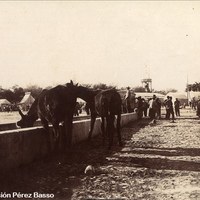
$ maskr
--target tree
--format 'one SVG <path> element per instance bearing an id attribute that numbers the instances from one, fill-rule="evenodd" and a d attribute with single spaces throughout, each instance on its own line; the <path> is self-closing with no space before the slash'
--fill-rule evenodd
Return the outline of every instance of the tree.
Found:
<path id="1" fill-rule="evenodd" d="M 196 82 L 192 84 L 188 84 L 186 90 L 186 91 L 190 90 L 188 91 L 200 91 L 200 82 Z"/>
<path id="2" fill-rule="evenodd" d="M 173 93 L 177 92 L 177 90 L 172 88 L 166 90 L 167 93 L 172 92 Z"/>
<path id="3" fill-rule="evenodd" d="M 170 92 L 174 93 L 178 91 L 177 90 L 172 88 L 164 90 L 153 90 L 153 93 L 159 93 L 165 95 Z"/>
<path id="4" fill-rule="evenodd" d="M 95 84 L 93 85 L 93 89 L 100 89 L 102 90 L 115 88 L 117 87 L 112 85 L 107 85 L 103 83 L 98 83 L 100 84 Z"/>
<path id="5" fill-rule="evenodd" d="M 166 90 L 155 90 L 152 92 L 161 94 L 166 95 L 168 92 Z"/>
<path id="6" fill-rule="evenodd" d="M 2 89 L 0 93 L 0 98 L 2 99 L 6 99 L 11 102 L 13 102 L 11 103 L 15 102 L 15 96 L 13 92 L 11 90 L 7 89 Z"/>
<path id="7" fill-rule="evenodd" d="M 138 86 L 132 88 L 134 92 L 146 92 L 144 87 Z"/>
<path id="8" fill-rule="evenodd" d="M 40 87 L 36 85 L 31 85 L 24 89 L 25 92 L 31 92 L 31 95 L 35 98 L 37 98 L 42 91 L 43 89 Z"/>
<path id="9" fill-rule="evenodd" d="M 14 93 L 14 100 L 15 104 L 16 102 L 20 102 L 23 97 L 25 94 L 24 89 L 23 88 L 18 86 L 19 85 L 16 85 L 12 87 L 12 89 Z"/>

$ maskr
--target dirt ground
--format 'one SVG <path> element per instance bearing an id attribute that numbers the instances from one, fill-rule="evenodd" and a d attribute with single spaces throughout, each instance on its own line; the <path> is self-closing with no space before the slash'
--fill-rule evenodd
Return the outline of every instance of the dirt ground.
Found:
<path id="1" fill-rule="evenodd" d="M 124 143 L 122 148 L 118 147 L 116 138 L 112 150 L 108 151 L 106 147 L 101 145 L 101 137 L 99 136 L 93 139 L 90 144 L 86 142 L 74 147 L 65 155 L 55 156 L 47 161 L 38 161 L 31 165 L 23 167 L 17 170 L 1 175 L 1 183 L 0 192 L 10 193 L 14 191 L 25 193 L 29 193 L 38 192 L 44 194 L 53 194 L 55 200 L 66 199 L 107 199 L 160 200 L 176 199 L 177 200 L 200 200 L 200 121 L 196 116 L 194 111 L 188 109 L 180 111 L 182 116 L 176 119 L 174 124 L 165 119 L 161 120 L 157 120 L 157 124 L 151 124 L 148 118 L 138 122 L 133 122 L 121 130 Z M 85 175 L 84 171 L 87 165 L 93 165 L 95 170 L 91 175 Z"/>

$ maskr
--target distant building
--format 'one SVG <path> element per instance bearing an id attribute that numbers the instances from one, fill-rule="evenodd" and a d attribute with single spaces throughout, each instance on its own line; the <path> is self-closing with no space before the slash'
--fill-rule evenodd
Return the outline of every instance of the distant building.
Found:
<path id="1" fill-rule="evenodd" d="M 11 104 L 7 99 L 0 99 L 0 107 L 1 111 L 6 111 L 6 107 L 7 108 L 12 105 Z"/>
<path id="2" fill-rule="evenodd" d="M 23 98 L 18 105 L 20 106 L 22 110 L 26 111 L 29 110 L 29 109 L 35 100 L 32 96 L 31 93 L 32 92 L 26 92 Z"/>
<path id="3" fill-rule="evenodd" d="M 142 81 L 142 85 L 145 89 L 145 91 L 149 93 L 150 92 L 152 92 L 152 79 L 150 78 L 145 78 L 147 79 L 142 79 L 141 83 Z"/>

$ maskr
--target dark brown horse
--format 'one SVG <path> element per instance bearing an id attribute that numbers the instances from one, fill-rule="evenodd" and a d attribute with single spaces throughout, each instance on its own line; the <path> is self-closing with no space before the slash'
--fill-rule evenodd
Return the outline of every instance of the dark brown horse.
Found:
<path id="1" fill-rule="evenodd" d="M 106 118 L 106 132 L 108 136 L 109 140 L 109 149 L 110 149 L 113 143 L 113 136 L 115 129 L 114 127 L 115 115 L 117 115 L 117 133 L 118 137 L 119 145 L 122 146 L 121 135 L 121 124 L 120 126 L 121 118 L 121 106 L 122 102 L 120 94 L 114 89 L 110 89 L 102 91 L 95 96 L 95 109 L 98 115 L 101 117 L 102 121 L 101 128 L 103 136 L 103 141 L 105 141 L 105 131 L 104 118 Z"/>
<path id="2" fill-rule="evenodd" d="M 97 115 L 95 108 L 95 97 L 100 91 L 101 90 L 96 90 L 90 89 L 86 87 L 80 86 L 76 86 L 75 89 L 77 97 L 78 97 L 84 100 L 85 102 L 86 100 L 87 106 L 90 110 L 91 115 L 91 119 L 90 128 L 88 136 L 88 140 L 92 139 L 91 138 L 94 126 L 94 125 Z"/>
<path id="3" fill-rule="evenodd" d="M 88 139 L 91 139 L 91 137 L 97 115 L 101 117 L 102 121 L 101 128 L 103 136 L 103 142 L 105 142 L 105 117 L 106 119 L 106 125 L 107 123 L 106 130 L 107 135 L 108 133 L 109 141 L 109 149 L 110 149 L 113 143 L 113 134 L 115 129 L 114 126 L 115 115 L 117 115 L 117 131 L 119 143 L 122 146 L 120 129 L 121 129 L 120 123 L 121 119 L 121 108 L 122 102 L 120 94 L 114 89 L 102 90 L 104 91 L 96 90 L 91 90 L 87 88 L 78 85 L 77 90 L 77 97 L 81 98 L 86 101 L 90 109 L 91 113 L 91 125 L 88 137 Z"/>
<path id="4" fill-rule="evenodd" d="M 19 112 L 22 118 L 21 120 L 17 122 L 17 125 L 23 128 L 26 127 L 31 127 L 38 118 L 40 118 L 43 126 L 46 131 L 48 150 L 50 151 L 51 150 L 50 145 L 50 135 L 48 123 L 51 123 L 53 126 L 54 133 L 56 144 L 55 146 L 57 147 L 60 140 L 61 135 L 59 132 L 59 124 L 60 122 L 64 122 L 64 127 L 67 133 L 63 135 L 65 139 L 67 135 L 68 137 L 68 145 L 71 145 L 72 133 L 72 125 L 73 115 L 76 104 L 76 99 L 77 99 L 74 88 L 75 88 L 72 81 L 70 83 L 66 84 L 66 86 L 59 85 L 51 89 L 42 91 L 42 92 L 35 101 L 26 115 L 24 115 L 20 110 Z"/>

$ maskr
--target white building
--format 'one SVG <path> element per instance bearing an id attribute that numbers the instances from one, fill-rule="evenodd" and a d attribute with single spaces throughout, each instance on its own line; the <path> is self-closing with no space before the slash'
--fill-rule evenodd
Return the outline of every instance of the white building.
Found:
<path id="1" fill-rule="evenodd" d="M 35 100 L 32 96 L 31 93 L 32 92 L 26 92 L 23 98 L 18 105 L 20 105 L 23 110 L 25 111 L 29 110 L 29 109 Z"/>

